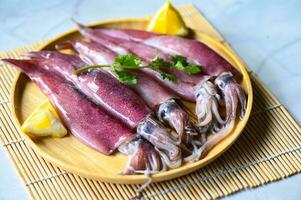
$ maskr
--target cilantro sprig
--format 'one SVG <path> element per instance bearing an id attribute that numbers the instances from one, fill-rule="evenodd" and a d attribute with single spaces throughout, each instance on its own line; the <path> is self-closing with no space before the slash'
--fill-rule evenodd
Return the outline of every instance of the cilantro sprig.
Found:
<path id="1" fill-rule="evenodd" d="M 112 68 L 117 69 L 135 69 L 139 68 L 142 62 L 140 59 L 135 56 L 131 54 L 127 54 L 125 55 L 118 55 L 115 59 L 115 60 L 112 65 Z"/>
<path id="2" fill-rule="evenodd" d="M 125 71 L 122 71 L 114 69 L 113 71 L 112 71 L 115 76 L 120 82 L 128 85 L 134 85 L 138 83 L 138 79 L 137 79 L 136 75 L 133 74 Z"/>
<path id="3" fill-rule="evenodd" d="M 174 67 L 189 74 L 196 74 L 201 72 L 201 66 L 194 64 L 188 63 L 185 57 L 177 55 L 172 57 L 170 63 L 157 56 L 146 66 L 142 65 L 142 61 L 134 55 L 130 54 L 124 55 L 118 55 L 114 60 L 113 64 L 109 65 L 97 65 L 85 66 L 78 69 L 74 71 L 74 75 L 78 75 L 83 72 L 92 69 L 99 68 L 108 67 L 112 68 L 112 72 L 118 80 L 122 83 L 130 85 L 137 84 L 138 82 L 137 76 L 130 70 L 135 70 L 141 68 L 149 68 L 159 73 L 163 79 L 166 79 L 175 83 L 177 80 L 176 76 L 161 70 L 163 68 L 170 68 Z"/>
<path id="4" fill-rule="evenodd" d="M 82 72 L 92 69 L 99 68 L 108 67 L 112 68 L 112 72 L 117 79 L 122 83 L 129 85 L 137 84 L 138 82 L 137 76 L 130 72 L 129 73 L 130 70 L 137 69 L 141 67 L 141 60 L 133 55 L 131 54 L 127 54 L 125 55 L 118 55 L 115 59 L 112 65 L 97 65 L 85 66 L 75 70 L 74 75 L 78 75 Z"/>
<path id="5" fill-rule="evenodd" d="M 185 72 L 190 75 L 196 74 L 201 72 L 202 70 L 201 66 L 200 65 L 192 64 L 188 63 L 185 57 L 178 55 L 174 55 L 176 56 L 172 56 L 172 58 L 173 66 L 180 70 Z"/>
<path id="6" fill-rule="evenodd" d="M 188 63 L 186 58 L 182 56 L 178 55 L 175 55 L 171 57 L 171 62 L 164 61 L 164 60 L 157 56 L 155 57 L 149 65 L 149 67 L 155 70 L 157 70 L 164 67 L 170 68 L 173 67 L 177 68 L 177 69 L 185 72 L 190 75 L 199 73 L 203 70 L 202 69 L 200 65 L 192 64 Z"/>
<path id="7" fill-rule="evenodd" d="M 159 56 L 155 56 L 152 60 L 150 64 L 149 65 L 150 68 L 156 70 L 158 70 L 162 67 L 168 68 L 172 67 L 172 63 L 165 61 L 161 58 Z"/>

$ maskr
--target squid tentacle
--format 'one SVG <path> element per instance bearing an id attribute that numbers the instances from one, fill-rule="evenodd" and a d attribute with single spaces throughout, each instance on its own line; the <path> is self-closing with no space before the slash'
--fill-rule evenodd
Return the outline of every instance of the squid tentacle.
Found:
<path id="1" fill-rule="evenodd" d="M 238 111 L 241 119 L 242 119 L 245 113 L 246 108 L 247 100 L 246 96 L 243 90 L 238 83 L 234 80 L 233 75 L 229 72 L 223 72 L 215 79 L 214 84 L 209 80 L 207 80 L 199 84 L 196 89 L 197 107 L 196 112 L 198 116 L 199 125 L 202 132 L 209 131 L 207 130 L 211 129 L 214 135 L 208 139 L 198 150 L 193 152 L 190 159 L 191 161 L 194 155 L 195 160 L 200 159 L 204 155 L 218 143 L 226 137 L 233 130 L 237 113 Z M 219 105 L 221 106 L 225 105 L 226 115 L 224 121 L 221 116 L 218 109 Z M 222 96 L 218 95 L 218 91 L 220 92 Z"/>
<path id="2" fill-rule="evenodd" d="M 197 133 L 195 125 L 192 121 L 189 120 L 186 120 L 185 124 L 186 124 L 184 128 L 185 132 L 189 135 L 195 136 L 193 135 L 198 135 L 198 131 Z"/>
<path id="3" fill-rule="evenodd" d="M 206 143 L 199 148 L 195 153 L 195 161 L 199 160 L 200 158 L 205 156 L 209 151 L 210 150 L 217 144 L 229 135 L 234 127 L 235 123 L 235 119 L 233 119 L 223 127 L 220 131 L 215 134 L 210 138 L 206 141 Z"/>
<path id="4" fill-rule="evenodd" d="M 240 117 L 241 121 L 244 116 L 246 111 L 247 105 L 247 100 L 246 96 L 243 91 L 242 89 L 237 87 L 236 90 L 240 104 Z"/>
<path id="5" fill-rule="evenodd" d="M 152 183 L 152 179 L 151 175 L 156 173 L 163 172 L 167 170 L 166 164 L 161 157 L 161 155 L 155 147 L 145 140 L 141 138 L 137 138 L 127 143 L 125 143 L 119 146 L 118 150 L 123 153 L 127 155 L 129 159 L 124 172 L 120 174 L 143 174 L 147 176 L 147 181 L 138 188 L 135 195 L 132 199 L 140 199 L 143 191 L 146 187 Z"/>
<path id="6" fill-rule="evenodd" d="M 197 108 L 198 110 L 196 112 L 198 119 L 202 119 L 206 114 L 206 103 L 205 105 L 204 101 L 201 101 L 197 104 L 199 104 Z"/>
<path id="7" fill-rule="evenodd" d="M 198 149 L 199 147 L 205 143 L 206 139 L 206 138 L 205 134 L 197 132 L 196 129 L 195 125 L 190 119 L 187 113 L 177 104 L 176 104 L 175 100 L 171 100 L 167 103 L 161 104 L 161 108 L 159 108 L 158 116 L 162 121 L 169 122 L 169 123 L 173 121 L 171 118 L 175 118 L 177 122 L 182 122 L 181 124 L 177 124 L 177 126 L 168 124 L 176 130 L 178 134 L 178 138 L 177 145 L 181 148 L 182 152 L 183 160 L 187 162 L 192 162 L 195 158 L 195 153 Z M 174 165 L 165 159 L 167 164 L 168 165 Z M 173 113 L 173 115 L 171 116 L 167 114 L 169 113 Z M 165 158 L 164 155 L 162 156 Z M 180 126 L 180 131 L 179 129 Z"/>
<path id="8" fill-rule="evenodd" d="M 230 120 L 232 111 L 234 109 L 232 108 L 233 104 L 232 106 L 231 95 L 229 93 L 231 92 L 229 91 L 227 92 L 225 92 L 225 102 L 226 112 L 226 116 L 225 121 L 228 122 Z"/>
<path id="9" fill-rule="evenodd" d="M 219 120 L 216 114 L 215 116 L 216 121 L 211 123 L 213 123 L 212 131 L 214 135 L 206 141 L 206 143 L 200 147 L 196 153 L 196 160 L 200 159 L 203 156 L 211 149 L 222 140 L 230 134 L 233 129 L 235 125 L 235 120 L 238 111 L 240 114 L 240 119 L 242 119 L 245 113 L 247 101 L 246 95 L 243 90 L 238 83 L 234 80 L 233 75 L 229 72 L 223 72 L 216 78 L 214 82 L 218 89 L 222 94 L 223 99 L 226 110 L 226 118 L 223 123 L 220 123 L 220 118 Z M 214 113 L 219 113 L 214 107 Z M 211 100 L 214 101 L 216 100 Z"/>
<path id="10" fill-rule="evenodd" d="M 121 152 L 127 155 L 128 155 L 128 161 L 125 170 L 122 174 L 139 174 L 137 173 L 148 175 L 157 173 L 161 171 L 165 171 L 166 167 L 162 161 L 162 160 L 159 153 L 150 143 L 145 140 L 141 138 L 139 138 L 123 144 L 117 149 Z"/>
<path id="11" fill-rule="evenodd" d="M 198 119 L 198 123 L 200 130 L 200 132 L 205 133 L 216 123 L 223 125 L 225 122 L 220 115 L 219 111 L 218 106 L 220 100 L 220 96 L 217 93 L 217 89 L 215 85 L 209 80 L 207 80 L 202 82 L 197 86 L 195 90 L 196 102 L 196 112 Z"/>
<path id="12" fill-rule="evenodd" d="M 232 114 L 230 115 L 231 117 L 230 121 L 231 120 L 235 119 L 238 105 L 238 100 L 237 93 L 238 92 L 234 91 L 229 95 L 231 95 L 232 107 Z"/>
<path id="13" fill-rule="evenodd" d="M 224 124 L 225 122 L 220 115 L 218 108 L 218 104 L 217 99 L 213 99 L 212 102 L 212 110 L 213 114 L 215 117 L 216 121 L 220 124 Z"/>
<path id="14" fill-rule="evenodd" d="M 142 194 L 142 193 L 145 189 L 146 188 L 152 183 L 152 179 L 151 176 L 147 175 L 148 180 L 137 189 L 134 197 L 133 197 L 129 200 L 141 200 Z"/>
<path id="15" fill-rule="evenodd" d="M 229 123 L 232 119 L 236 117 L 238 111 L 241 114 L 239 114 L 240 119 L 242 119 L 245 113 L 246 108 L 247 104 L 247 98 L 245 93 L 238 83 L 235 80 L 231 72 L 222 72 L 215 80 L 215 84 L 218 88 L 219 90 L 222 94 L 225 102 L 226 112 L 226 122 Z"/>
<path id="16" fill-rule="evenodd" d="M 211 109 L 212 105 L 212 101 L 209 101 L 206 107 L 206 115 L 204 119 L 199 120 L 199 123 L 198 123 L 200 127 L 206 126 L 207 125 L 211 123 L 212 121 L 213 116 L 212 115 L 212 111 Z"/>
<path id="17" fill-rule="evenodd" d="M 177 144 L 181 144 L 182 142 L 186 143 L 189 139 L 191 136 L 198 135 L 197 129 L 193 122 L 191 120 L 189 116 L 180 106 L 174 99 L 170 99 L 170 100 L 164 102 L 164 103 L 160 104 L 157 114 L 158 118 L 163 122 L 167 124 L 177 132 L 178 140 Z"/>
<path id="18" fill-rule="evenodd" d="M 155 120 L 153 116 L 150 115 L 145 119 L 141 122 L 139 124 L 137 128 L 137 133 L 156 147 L 159 152 L 166 162 L 168 166 L 168 167 L 172 168 L 177 167 L 181 165 L 182 158 L 182 154 L 181 149 L 177 146 L 177 142 L 175 138 Z"/>

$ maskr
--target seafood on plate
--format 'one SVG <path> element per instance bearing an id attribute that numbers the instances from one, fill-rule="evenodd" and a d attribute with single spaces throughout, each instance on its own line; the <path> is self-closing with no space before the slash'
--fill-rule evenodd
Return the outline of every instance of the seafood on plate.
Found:
<path id="1" fill-rule="evenodd" d="M 139 83 L 129 86 L 138 93 L 151 109 L 155 110 L 156 114 L 160 120 L 169 126 L 176 131 L 178 140 L 178 144 L 184 144 L 184 148 L 187 149 L 187 148 L 193 151 L 195 147 L 204 143 L 204 137 L 200 137 L 198 133 L 199 132 L 194 123 L 184 109 L 180 106 L 178 102 L 179 98 L 174 94 L 167 89 L 163 87 L 141 70 L 138 70 L 133 73 L 139 78 Z M 99 44 L 90 42 L 78 41 L 68 41 L 72 46 L 79 54 L 81 58 L 89 64 L 111 64 L 114 60 L 117 55 L 116 53 Z M 103 68 L 103 70 L 113 75 L 111 68 Z"/>
<path id="2" fill-rule="evenodd" d="M 149 46 L 143 45 L 143 44 L 131 41 L 127 41 L 122 38 L 114 38 L 99 31 L 100 29 L 94 29 L 88 28 L 78 23 L 79 30 L 82 35 L 102 45 L 118 54 L 128 54 L 132 53 L 143 59 L 143 60 L 147 65 L 155 56 L 159 56 L 163 60 L 169 57 L 158 50 L 153 48 Z M 166 79 L 163 79 L 158 72 L 152 70 L 147 68 L 142 69 L 142 71 L 153 77 L 163 85 L 176 93 L 177 95 L 185 100 L 193 102 L 195 99 L 193 85 L 184 81 L 177 81 L 176 84 Z M 150 32 L 144 32 L 147 34 Z"/>
<path id="3" fill-rule="evenodd" d="M 29 52 L 23 55 L 28 58 L 38 66 L 62 77 L 72 83 L 84 94 L 95 103 L 105 109 L 109 113 L 115 116 L 133 130 L 135 130 L 138 136 L 142 137 L 153 145 L 162 156 L 162 158 L 168 167 L 173 168 L 180 166 L 182 161 L 181 150 L 176 143 L 176 141 L 161 124 L 152 116 L 152 112 L 136 93 L 124 85 L 119 83 L 114 77 L 97 69 L 87 72 L 80 76 L 73 75 L 74 70 L 85 65 L 77 55 L 69 55 L 54 51 L 41 51 L 39 52 Z"/>
<path id="4" fill-rule="evenodd" d="M 184 161 L 194 162 L 198 160 L 223 139 L 233 130 L 238 113 L 241 120 L 245 115 L 247 99 L 246 95 L 237 81 L 241 78 L 240 73 L 227 61 L 203 43 L 197 41 L 174 36 L 162 35 L 150 32 L 134 30 L 100 29 L 92 29 L 79 24 L 79 32 L 91 41 L 78 40 L 68 41 L 58 45 L 58 50 L 72 47 L 78 54 L 68 54 L 57 51 L 48 51 L 28 52 L 23 55 L 26 59 L 21 60 L 9 59 L 3 60 L 26 74 L 31 80 L 35 82 L 48 97 L 57 110 L 61 119 L 73 135 L 86 144 L 104 154 L 109 155 L 117 150 L 128 156 L 128 162 L 124 174 L 152 174 L 181 166 Z M 129 64 L 126 69 L 119 71 L 114 68 L 116 59 L 120 59 L 122 55 L 134 59 L 135 69 Z M 186 110 L 182 100 L 196 103 L 195 115 L 197 119 L 197 124 Z M 126 84 L 120 80 L 121 76 L 134 78 L 130 84 Z M 188 66 L 192 66 L 193 72 L 183 70 Z M 210 137 L 206 138 L 209 131 L 214 134 Z M 154 67 L 154 62 L 160 66 Z"/>
<path id="5" fill-rule="evenodd" d="M 210 130 L 218 136 L 215 137 L 221 137 L 230 133 L 234 126 L 230 125 L 234 123 L 238 111 L 241 120 L 246 110 L 247 101 L 246 94 L 236 80 L 241 80 L 241 75 L 229 62 L 219 55 L 206 45 L 198 41 L 169 35 L 162 35 L 150 32 L 137 30 L 117 29 L 96 29 L 88 28 L 78 23 L 80 33 L 91 40 L 100 44 L 117 53 L 130 53 L 135 55 L 142 59 L 148 65 L 156 56 L 168 62 L 175 57 L 179 56 L 187 58 L 187 62 L 193 63 L 201 66 L 202 72 L 197 74 L 190 75 L 176 68 L 163 68 L 168 72 L 174 74 L 178 79 L 176 83 L 163 78 L 156 72 L 148 68 L 140 69 L 154 78 L 167 88 L 171 90 L 180 97 L 185 100 L 196 102 L 196 113 L 201 133 L 205 133 Z M 226 111 L 225 117 L 222 116 L 223 110 Z M 209 146 L 214 146 L 212 140 Z"/>
<path id="6" fill-rule="evenodd" d="M 50 72 L 37 66 L 36 63 L 29 60 L 24 60 L 4 59 L 5 62 L 11 64 L 24 73 L 33 81 L 37 84 L 44 94 L 48 96 L 53 106 L 55 107 L 64 123 L 74 136 L 87 145 L 106 155 L 110 155 L 117 149 L 125 145 L 129 146 L 128 150 L 124 149 L 121 151 L 129 156 L 129 162 L 125 173 L 132 173 L 136 170 L 143 173 L 149 173 L 161 171 L 164 167 L 161 158 L 155 148 L 143 139 L 137 138 L 136 134 L 132 130 L 119 120 L 113 116 L 109 114 L 102 108 L 91 101 L 72 84 Z M 92 123 L 87 124 L 88 120 Z"/>

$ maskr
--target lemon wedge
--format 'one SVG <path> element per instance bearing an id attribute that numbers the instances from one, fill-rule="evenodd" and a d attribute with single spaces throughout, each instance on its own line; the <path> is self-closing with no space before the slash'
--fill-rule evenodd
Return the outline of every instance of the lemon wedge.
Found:
<path id="1" fill-rule="evenodd" d="M 185 24 L 183 19 L 179 12 L 170 2 L 171 1 L 166 1 L 166 2 L 158 11 L 152 18 L 147 28 L 148 32 L 149 31 L 166 34 L 182 36 L 185 36 L 190 32 Z"/>
<path id="2" fill-rule="evenodd" d="M 62 137 L 66 135 L 67 134 L 67 130 L 66 129 L 61 122 L 58 115 L 48 99 L 45 101 L 37 107 L 25 121 L 21 127 L 22 131 L 31 136 L 45 136 Z"/>

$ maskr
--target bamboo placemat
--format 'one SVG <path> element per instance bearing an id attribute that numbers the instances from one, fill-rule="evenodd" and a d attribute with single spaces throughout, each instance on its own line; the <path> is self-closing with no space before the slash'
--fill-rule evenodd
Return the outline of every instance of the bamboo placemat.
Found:
<path id="1" fill-rule="evenodd" d="M 189 175 L 172 180 L 153 184 L 144 191 L 143 199 L 209 199 L 221 197 L 246 188 L 254 187 L 292 175 L 301 171 L 301 132 L 300 127 L 281 104 L 250 71 L 254 90 L 254 104 L 252 114 L 246 128 L 241 136 L 229 150 L 216 160 L 207 166 Z M 80 177 L 65 171 L 51 164 L 38 155 L 27 145 L 12 118 L 10 107 L 10 89 L 16 73 L 15 69 L 5 66 L 0 66 L 0 112 L 1 128 L 0 139 L 3 147 L 9 156 L 22 180 L 29 195 L 33 199 L 129 199 L 134 195 L 137 185 L 128 185 L 104 183 Z M 186 22 L 189 26 L 204 32 L 222 41 L 222 38 L 193 5 L 187 5 L 180 8 Z M 0 54 L 0 58 L 17 58 L 23 52 L 37 49 L 41 44 L 37 44 L 5 52 Z"/>

